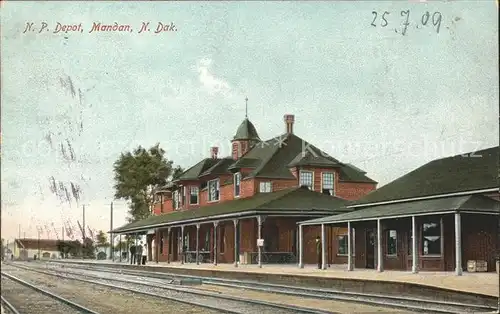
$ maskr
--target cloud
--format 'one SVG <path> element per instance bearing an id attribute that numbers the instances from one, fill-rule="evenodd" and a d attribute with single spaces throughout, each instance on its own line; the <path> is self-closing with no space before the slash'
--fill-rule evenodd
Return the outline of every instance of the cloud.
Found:
<path id="1" fill-rule="evenodd" d="M 228 82 L 221 78 L 216 77 L 215 75 L 210 72 L 213 61 L 207 58 L 203 58 L 197 62 L 197 67 L 198 77 L 203 89 L 211 95 L 219 94 L 223 96 L 228 97 L 232 95 L 232 90 L 230 85 Z"/>

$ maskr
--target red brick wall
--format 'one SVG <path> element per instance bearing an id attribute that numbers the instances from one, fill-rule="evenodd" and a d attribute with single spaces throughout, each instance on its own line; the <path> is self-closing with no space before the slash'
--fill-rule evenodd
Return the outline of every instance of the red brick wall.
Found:
<path id="1" fill-rule="evenodd" d="M 370 192 L 376 189 L 376 184 L 370 183 L 363 183 L 347 182 L 339 181 L 336 186 L 336 196 L 348 200 L 356 200 L 364 196 Z"/>
<path id="2" fill-rule="evenodd" d="M 247 152 L 249 148 L 249 141 L 245 141 L 244 140 L 240 141 L 236 141 L 232 142 L 232 157 L 235 161 L 236 160 Z M 238 154 L 238 151 L 240 151 L 240 154 Z"/>

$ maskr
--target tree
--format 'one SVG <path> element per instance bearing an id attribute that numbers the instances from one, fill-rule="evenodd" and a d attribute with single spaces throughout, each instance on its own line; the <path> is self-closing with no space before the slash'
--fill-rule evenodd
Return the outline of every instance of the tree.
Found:
<path id="1" fill-rule="evenodd" d="M 5 256 L 5 253 L 6 249 L 4 245 L 5 241 L 4 238 L 1 238 L 1 259 L 3 260 Z"/>
<path id="2" fill-rule="evenodd" d="M 106 232 L 105 234 L 103 230 L 100 230 L 96 236 L 96 246 L 99 247 L 108 247 L 109 245 L 107 238 Z"/>
<path id="3" fill-rule="evenodd" d="M 173 168 L 173 161 L 168 160 L 165 156 L 165 151 L 157 144 L 148 149 L 139 146 L 131 152 L 122 153 L 113 165 L 115 186 L 115 199 L 123 199 L 130 202 L 128 219 L 130 222 L 140 220 L 146 218 L 150 215 L 154 199 L 154 193 L 155 189 L 164 185 L 175 176 L 179 176 L 183 171 L 180 166 Z"/>

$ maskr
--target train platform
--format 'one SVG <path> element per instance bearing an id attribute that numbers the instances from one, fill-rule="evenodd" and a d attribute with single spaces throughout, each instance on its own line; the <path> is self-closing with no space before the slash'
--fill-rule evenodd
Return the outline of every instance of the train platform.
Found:
<path id="1" fill-rule="evenodd" d="M 480 298 L 487 299 L 489 303 L 494 301 L 498 295 L 498 273 L 474 273 L 464 272 L 462 276 L 456 276 L 454 272 L 422 272 L 415 274 L 403 271 L 389 271 L 379 272 L 367 269 L 356 269 L 352 271 L 346 271 L 346 265 L 333 265 L 325 270 L 318 269 L 313 265 L 307 265 L 302 269 L 294 265 L 263 265 L 261 269 L 256 265 L 240 265 L 236 267 L 232 264 L 202 264 L 198 265 L 189 263 L 183 264 L 179 263 L 149 262 L 145 265 L 131 265 L 126 262 L 115 262 L 108 260 L 57 260 L 69 263 L 113 265 L 119 267 L 149 270 L 157 272 L 165 272 L 183 275 L 214 277 L 241 280 L 254 280 L 282 284 L 291 284 L 341 289 L 341 290 L 377 293 L 394 293 L 427 296 L 433 297 L 438 292 L 444 299 L 448 293 L 453 300 L 458 296 L 473 298 Z"/>

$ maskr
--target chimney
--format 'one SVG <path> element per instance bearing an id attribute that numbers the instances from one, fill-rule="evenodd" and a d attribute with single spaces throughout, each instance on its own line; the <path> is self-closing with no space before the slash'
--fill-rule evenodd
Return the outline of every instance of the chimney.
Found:
<path id="1" fill-rule="evenodd" d="M 285 114 L 284 117 L 284 119 L 286 127 L 286 133 L 289 134 L 293 134 L 293 127 L 295 119 L 295 116 L 290 114 Z"/>
<path id="2" fill-rule="evenodd" d="M 219 148 L 217 147 L 211 147 L 210 152 L 211 150 L 211 158 L 216 159 L 217 159 L 218 155 L 218 152 Z"/>

